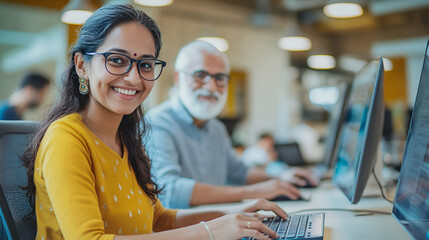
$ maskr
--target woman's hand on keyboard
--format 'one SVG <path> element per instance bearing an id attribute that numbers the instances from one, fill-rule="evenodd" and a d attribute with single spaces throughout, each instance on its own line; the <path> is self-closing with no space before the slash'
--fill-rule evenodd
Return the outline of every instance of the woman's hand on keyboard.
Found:
<path id="1" fill-rule="evenodd" d="M 235 207 L 234 209 L 229 211 L 228 213 L 232 213 L 249 212 L 247 213 L 256 212 L 262 210 L 267 211 L 271 211 L 275 213 L 277 215 L 284 219 L 286 219 L 288 215 L 287 214 L 279 205 L 273 202 L 263 199 L 253 199 L 250 201 L 248 201 L 244 203 L 240 206 L 239 207 Z M 264 215 L 258 214 L 255 216 L 260 217 L 258 216 L 264 217 Z"/>
<path id="2" fill-rule="evenodd" d="M 229 214 L 224 216 L 207 222 L 212 235 L 214 240 L 220 239 L 224 240 L 235 239 L 239 239 L 247 237 L 253 237 L 260 240 L 267 240 L 274 239 L 278 238 L 277 233 L 268 228 L 267 226 L 262 223 L 263 216 L 259 214 L 253 213 L 243 213 L 241 214 Z"/>

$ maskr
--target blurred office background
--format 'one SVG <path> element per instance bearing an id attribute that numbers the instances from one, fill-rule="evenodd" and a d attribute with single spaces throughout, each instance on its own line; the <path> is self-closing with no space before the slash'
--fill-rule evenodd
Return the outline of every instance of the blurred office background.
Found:
<path id="1" fill-rule="evenodd" d="M 149 109 L 166 100 L 173 85 L 173 69 L 175 57 L 181 46 L 199 37 L 220 37 L 228 43 L 224 50 L 229 58 L 232 68 L 228 102 L 220 117 L 227 125 L 234 143 L 247 145 L 253 143 L 261 132 L 272 132 L 278 141 L 305 141 L 320 142 L 326 133 L 330 112 L 338 97 L 338 86 L 343 82 L 351 80 L 353 75 L 369 61 L 377 57 L 385 57 L 385 102 L 391 111 L 393 136 L 403 140 L 406 136 L 407 110 L 413 106 L 421 70 L 424 52 L 429 32 L 429 0 L 364 0 L 360 1 L 318 0 L 177 0 L 166 6 L 153 7 L 141 5 L 134 1 L 84 0 L 0 0 L 0 100 L 6 99 L 17 87 L 22 76 L 29 71 L 40 72 L 50 77 L 54 82 L 45 105 L 50 104 L 68 61 L 67 50 L 74 41 L 79 26 L 62 23 L 61 18 L 65 10 L 84 8 L 91 11 L 106 3 L 129 3 L 145 11 L 157 21 L 163 34 L 163 48 L 159 58 L 168 62 L 167 66 L 145 105 Z M 357 3 L 361 8 L 356 17 L 330 16 L 328 4 L 341 3 Z M 302 36 L 307 38 L 302 51 L 285 46 L 285 37 Z M 313 148 L 303 154 L 316 154 L 307 158 L 320 158 L 322 149 Z M 25 118 L 36 120 L 44 111 L 28 112 Z M 329 55 L 319 63 L 314 63 L 311 55 Z M 339 14 L 344 14 L 347 10 L 340 10 Z M 295 41 L 291 47 L 299 46 Z"/>

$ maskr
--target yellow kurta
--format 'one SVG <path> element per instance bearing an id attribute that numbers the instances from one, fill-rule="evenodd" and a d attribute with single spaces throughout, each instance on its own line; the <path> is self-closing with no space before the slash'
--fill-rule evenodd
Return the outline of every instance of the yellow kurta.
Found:
<path id="1" fill-rule="evenodd" d="M 176 211 L 164 209 L 158 200 L 155 205 L 138 185 L 134 172 L 130 167 L 128 161 L 128 152 L 126 148 L 122 157 L 102 142 L 86 128 L 78 114 L 71 114 L 56 121 L 49 127 L 40 145 L 36 158 L 34 180 L 36 187 L 36 193 L 37 239 L 113 239 L 115 234 L 123 235 L 142 234 L 174 228 Z"/>

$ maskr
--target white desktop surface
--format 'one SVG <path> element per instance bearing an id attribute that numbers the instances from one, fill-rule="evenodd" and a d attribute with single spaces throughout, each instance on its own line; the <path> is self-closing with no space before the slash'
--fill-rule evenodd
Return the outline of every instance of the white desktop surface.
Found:
<path id="1" fill-rule="evenodd" d="M 320 212 L 325 212 L 325 217 L 324 240 L 370 240 L 374 239 L 405 240 L 412 239 L 399 223 L 394 219 L 392 215 L 383 215 L 379 214 L 355 216 L 360 213 L 341 211 L 321 211 Z M 392 204 L 381 198 L 362 198 L 358 204 L 352 205 L 342 192 L 335 188 L 329 180 L 321 183 L 319 187 L 312 189 L 304 189 L 301 191 L 312 195 L 310 201 L 299 201 L 277 202 L 287 212 L 292 214 L 295 211 L 313 208 L 331 208 L 354 209 L 374 210 L 378 211 L 391 212 Z M 197 208 L 227 208 L 232 206 L 236 206 L 236 202 L 232 204 L 223 204 L 201 206 Z"/>

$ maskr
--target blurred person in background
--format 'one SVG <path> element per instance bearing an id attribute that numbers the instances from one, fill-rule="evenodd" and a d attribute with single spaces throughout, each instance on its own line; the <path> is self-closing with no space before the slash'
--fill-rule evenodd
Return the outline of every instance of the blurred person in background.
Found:
<path id="1" fill-rule="evenodd" d="M 277 152 L 275 148 L 275 141 L 274 137 L 271 133 L 265 132 L 260 135 L 256 144 L 250 146 L 245 149 L 241 157 L 244 163 L 249 167 L 254 167 L 259 168 L 266 172 L 266 174 L 272 177 L 277 177 L 285 181 L 293 183 L 298 186 L 317 186 L 318 180 L 313 177 L 311 171 L 302 168 L 296 167 L 289 167 L 286 163 L 279 161 Z M 308 179 L 308 183 L 304 180 L 304 179 Z"/>
<path id="2" fill-rule="evenodd" d="M 24 77 L 20 83 L 18 90 L 13 93 L 8 99 L 1 102 L 0 105 L 0 120 L 22 120 L 24 112 L 29 109 L 34 109 L 38 107 L 42 102 L 49 87 L 50 83 L 49 79 L 39 74 L 35 73 L 29 73 Z"/>
<path id="3" fill-rule="evenodd" d="M 194 41 L 185 46 L 180 50 L 175 63 L 174 79 L 177 93 L 171 96 L 169 100 L 151 110 L 148 115 L 148 120 L 151 126 L 152 134 L 148 141 L 148 153 L 153 162 L 153 174 L 161 186 L 166 186 L 160 197 L 165 206 L 175 208 L 187 208 L 198 205 L 240 201 L 244 199 L 257 198 L 271 199 L 283 195 L 295 200 L 300 197 L 300 192 L 293 184 L 277 179 L 273 179 L 262 170 L 255 168 L 248 168 L 239 158 L 233 148 L 225 126 L 216 117 L 223 109 L 227 96 L 230 67 L 226 55 L 218 50 L 211 44 L 200 41 Z"/>
<path id="4" fill-rule="evenodd" d="M 270 163 L 277 160 L 278 155 L 275 149 L 275 141 L 273 136 L 269 133 L 262 133 L 258 138 L 257 143 L 246 148 L 245 149 L 242 155 L 242 159 L 245 164 L 250 167 L 260 167 L 264 168 Z"/>

